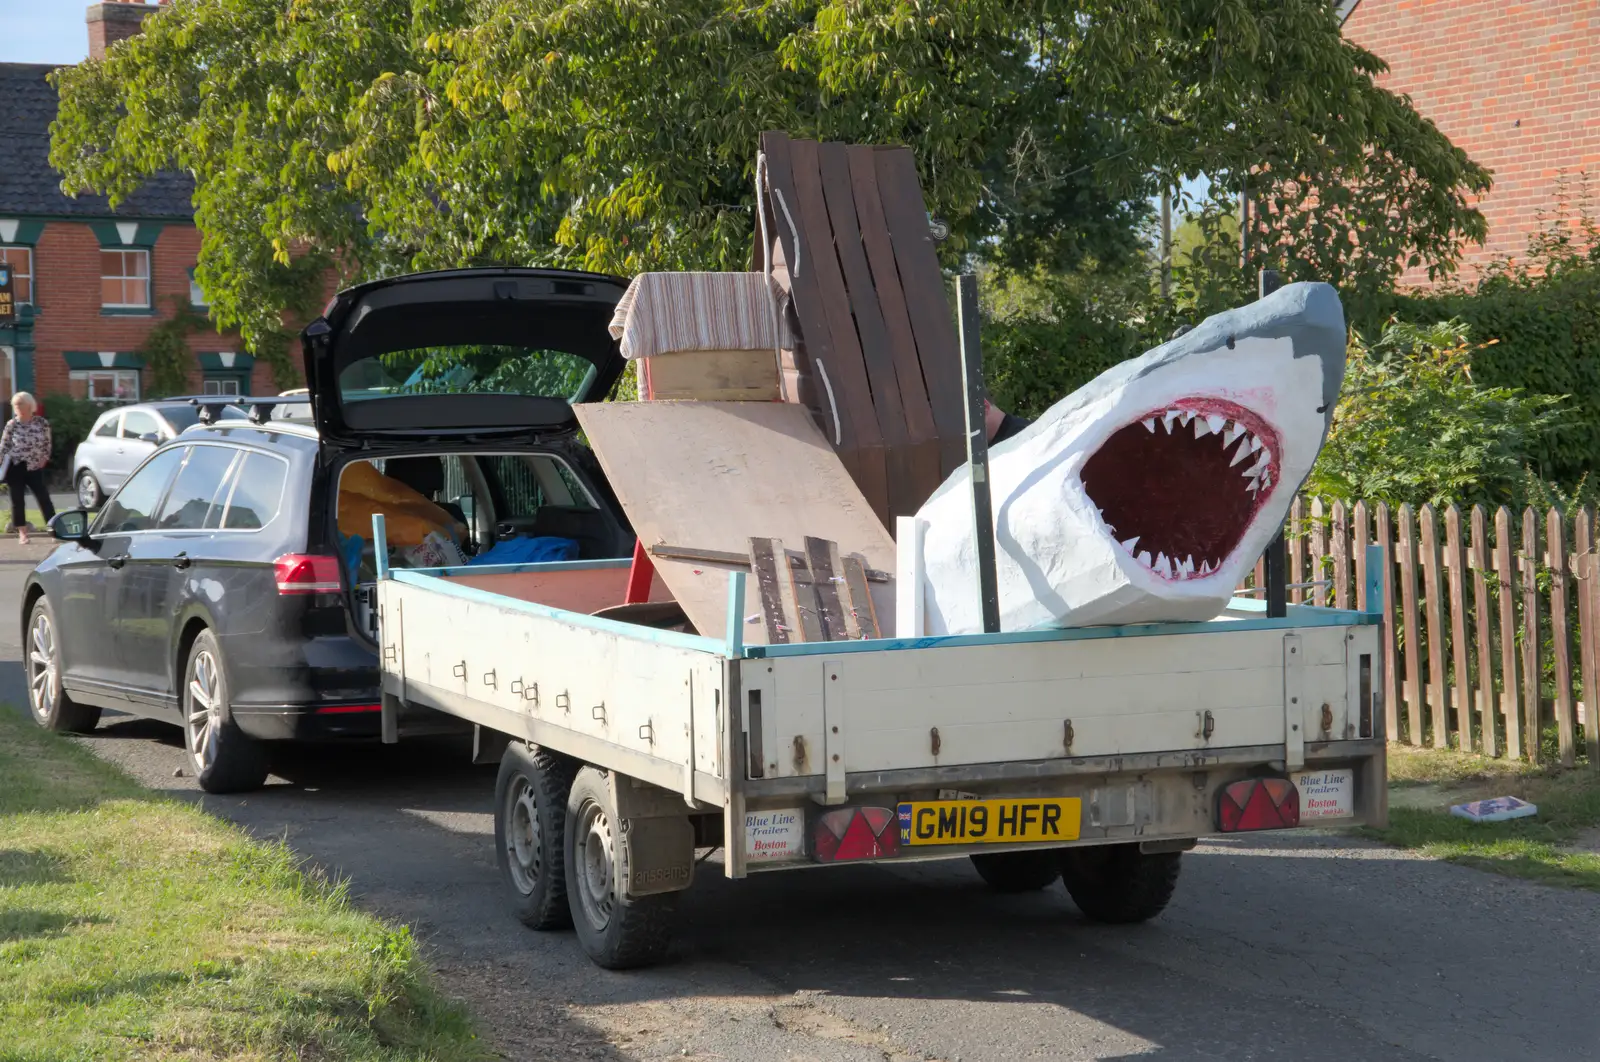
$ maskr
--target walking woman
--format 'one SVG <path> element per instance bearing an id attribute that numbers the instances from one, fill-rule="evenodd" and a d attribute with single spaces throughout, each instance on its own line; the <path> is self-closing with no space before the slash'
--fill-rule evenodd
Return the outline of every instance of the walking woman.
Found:
<path id="1" fill-rule="evenodd" d="M 10 490 L 13 527 L 17 530 L 20 542 L 27 545 L 29 538 L 25 493 L 30 488 L 37 501 L 46 524 L 56 515 L 46 484 L 45 471 L 52 454 L 52 437 L 48 420 L 38 415 L 38 402 L 29 392 L 16 392 L 10 401 L 15 416 L 6 423 L 0 435 L 0 462 L 6 465 L 5 480 Z"/>

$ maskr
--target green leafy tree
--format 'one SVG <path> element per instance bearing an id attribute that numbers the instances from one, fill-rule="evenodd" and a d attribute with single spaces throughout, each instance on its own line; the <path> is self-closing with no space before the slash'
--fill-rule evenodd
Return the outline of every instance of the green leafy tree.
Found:
<path id="1" fill-rule="evenodd" d="M 1412 258 L 1448 272 L 1458 239 L 1482 235 L 1483 220 L 1467 203 L 1488 177 L 1402 99 L 1372 82 L 1382 63 L 1342 38 L 1328 0 L 1079 0 L 1066 4 L 985 0 L 672 0 L 179 0 L 147 17 L 143 34 L 56 76 L 63 100 L 50 155 L 69 188 L 125 196 L 153 171 L 174 167 L 195 174 L 196 219 L 205 234 L 198 271 L 220 327 L 238 327 L 253 350 L 284 366 L 289 322 L 314 312 L 330 269 L 345 278 L 472 263 L 566 264 L 626 273 L 647 268 L 743 269 L 750 261 L 753 160 L 761 130 L 782 128 L 798 136 L 908 145 L 916 155 L 931 209 L 953 225 L 946 255 L 977 254 L 1018 270 L 1139 263 L 1137 231 L 1153 189 L 1204 172 L 1225 189 L 1252 173 L 1267 222 L 1259 252 L 1334 282 L 1387 275 Z"/>
<path id="2" fill-rule="evenodd" d="M 1372 344 L 1355 337 L 1350 345 L 1344 386 L 1325 446 L 1306 485 L 1307 492 L 1331 497 L 1417 504 L 1514 504 L 1530 496 L 1530 483 L 1538 483 L 1537 469 L 1528 467 L 1544 438 L 1560 429 L 1568 412 L 1563 398 L 1475 382 L 1470 365 L 1477 350 L 1461 321 L 1449 321 L 1426 327 L 1392 322 Z"/>

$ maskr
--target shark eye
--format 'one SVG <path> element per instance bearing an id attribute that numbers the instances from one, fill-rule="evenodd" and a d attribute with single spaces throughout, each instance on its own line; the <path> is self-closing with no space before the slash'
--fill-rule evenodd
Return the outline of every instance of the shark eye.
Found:
<path id="1" fill-rule="evenodd" d="M 1263 501 L 1278 481 L 1277 436 L 1259 417 L 1231 403 L 1197 397 L 1149 415 L 1117 430 L 1087 460 L 1080 475 L 1083 487 L 1113 537 L 1127 554 L 1162 578 L 1174 580 L 1208 577 L 1236 551 Z"/>

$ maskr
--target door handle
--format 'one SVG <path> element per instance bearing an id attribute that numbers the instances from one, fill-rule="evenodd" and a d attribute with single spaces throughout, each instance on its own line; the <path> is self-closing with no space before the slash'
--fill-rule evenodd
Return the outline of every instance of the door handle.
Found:
<path id="1" fill-rule="evenodd" d="M 179 552 L 173 559 L 173 566 L 180 570 L 188 569 L 191 566 L 192 562 L 186 552 Z"/>
<path id="2" fill-rule="evenodd" d="M 121 569 L 129 558 L 129 554 L 122 554 L 108 558 L 107 563 L 112 569 Z"/>

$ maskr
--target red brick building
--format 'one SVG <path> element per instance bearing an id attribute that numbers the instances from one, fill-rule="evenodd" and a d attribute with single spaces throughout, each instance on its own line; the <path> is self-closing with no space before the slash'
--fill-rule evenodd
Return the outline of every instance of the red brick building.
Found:
<path id="1" fill-rule="evenodd" d="M 1585 172 L 1600 206 L 1600 0 L 1341 0 L 1345 37 L 1384 58 L 1391 70 L 1379 83 L 1411 97 L 1416 107 L 1476 161 L 1493 171 L 1494 187 L 1478 204 L 1490 227 L 1485 246 L 1467 248 L 1463 260 L 1463 280 L 1495 258 L 1523 256 L 1530 235 L 1540 230 L 1539 215 L 1555 211 L 1559 178 Z M 1407 276 L 1407 280 L 1425 284 L 1425 276 Z"/>
<path id="2" fill-rule="evenodd" d="M 0 322 L 0 393 L 28 390 L 43 396 L 65 393 L 119 403 L 149 396 L 150 374 L 139 351 L 153 326 L 173 316 L 184 299 L 203 310 L 206 298 L 192 278 L 201 239 L 193 223 L 190 179 L 177 173 L 156 176 L 114 213 L 99 196 L 66 197 L 60 190 L 60 175 L 48 165 L 49 128 L 58 107 L 57 91 L 46 81 L 51 65 L 0 64 L 0 260 L 11 266 L 17 310 L 14 322 Z M 187 339 L 194 359 L 190 374 L 192 393 L 276 393 L 269 369 L 243 351 L 238 337 L 202 328 Z M 102 57 L 108 45 L 134 34 L 153 5 L 114 2 L 91 5 L 87 13 L 91 57 Z"/>

